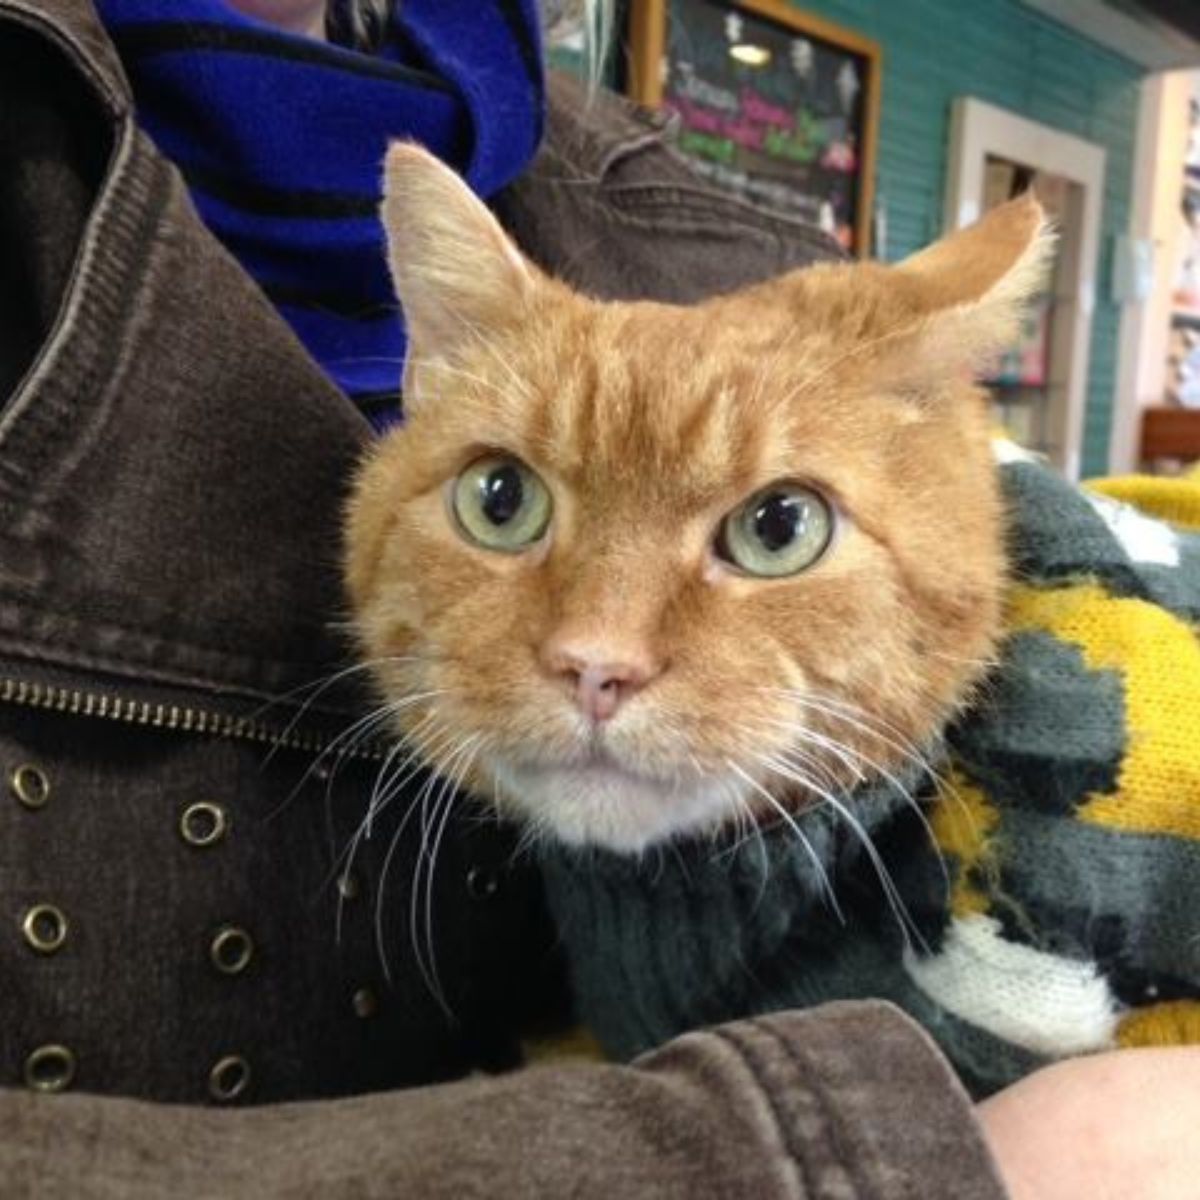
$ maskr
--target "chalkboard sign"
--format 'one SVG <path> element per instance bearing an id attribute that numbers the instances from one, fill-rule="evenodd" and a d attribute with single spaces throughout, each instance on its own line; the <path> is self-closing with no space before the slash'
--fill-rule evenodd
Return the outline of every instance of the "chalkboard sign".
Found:
<path id="1" fill-rule="evenodd" d="M 848 249 L 865 256 L 869 251 L 881 55 L 878 44 L 797 10 L 784 0 L 633 0 L 630 30 L 630 92 L 642 104 L 670 109 L 679 120 L 679 146 L 705 177 L 753 202 L 800 218 L 829 231 Z"/>

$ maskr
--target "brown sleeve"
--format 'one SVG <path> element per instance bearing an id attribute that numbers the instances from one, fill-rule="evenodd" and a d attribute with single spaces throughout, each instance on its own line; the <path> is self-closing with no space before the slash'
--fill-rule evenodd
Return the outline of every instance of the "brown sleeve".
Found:
<path id="1" fill-rule="evenodd" d="M 968 1099 L 924 1034 L 896 1010 L 881 1004 L 855 1003 L 740 1022 L 678 1039 L 629 1067 L 588 1065 L 531 1069 L 505 1077 L 341 1100 L 230 1110 L 158 1106 L 126 1099 L 0 1092 L 0 1172 L 6 1198 L 69 1195 L 95 1200 L 146 1200 L 169 1195 L 227 1200 L 345 1196 L 365 1198 L 584 1197 L 688 1198 L 732 1197 L 863 1200 L 1002 1200 L 1005 1194 L 981 1140 Z"/>

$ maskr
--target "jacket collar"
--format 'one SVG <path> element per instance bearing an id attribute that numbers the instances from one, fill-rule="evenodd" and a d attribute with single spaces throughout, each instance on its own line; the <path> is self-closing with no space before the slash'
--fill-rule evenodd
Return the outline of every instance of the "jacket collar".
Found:
<path id="1" fill-rule="evenodd" d="M 261 294 L 200 224 L 177 174 L 133 125 L 125 80 L 89 5 L 77 0 L 0 0 L 0 28 L 14 20 L 65 53 L 88 86 L 112 136 L 112 154 L 76 250 L 76 266 L 60 302 L 57 321 L 27 375 L 0 409 L 0 652 L 6 676 L 52 672 L 102 677 L 118 688 L 150 686 L 204 693 L 207 705 L 257 702 L 325 677 L 348 656 L 338 629 L 342 606 L 338 567 L 340 506 L 369 431 L 362 418 L 319 372 Z M 31 197 L 34 241 L 64 236 Z"/>

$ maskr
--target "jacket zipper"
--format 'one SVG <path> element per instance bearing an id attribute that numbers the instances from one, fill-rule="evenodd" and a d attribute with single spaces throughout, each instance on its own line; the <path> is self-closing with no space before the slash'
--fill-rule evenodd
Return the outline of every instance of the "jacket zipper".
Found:
<path id="1" fill-rule="evenodd" d="M 339 740 L 341 734 L 323 734 L 301 729 L 281 730 L 251 719 L 194 707 L 126 698 L 116 694 L 66 688 L 3 677 L 0 681 L 0 702 L 31 708 L 115 721 L 119 723 L 235 739 L 308 752 L 328 750 Z M 342 751 L 347 757 L 378 758 L 385 752 L 382 746 L 373 740 L 364 740 L 348 746 Z"/>

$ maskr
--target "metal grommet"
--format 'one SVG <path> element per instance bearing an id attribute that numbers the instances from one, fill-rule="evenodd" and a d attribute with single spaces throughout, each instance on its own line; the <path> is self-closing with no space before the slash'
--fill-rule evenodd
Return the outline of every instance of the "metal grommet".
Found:
<path id="1" fill-rule="evenodd" d="M 251 1075 L 250 1067 L 246 1059 L 239 1055 L 227 1055 L 218 1060 L 209 1073 L 209 1092 L 211 1097 L 218 1102 L 229 1102 L 241 1095 L 249 1086 Z"/>
<path id="2" fill-rule="evenodd" d="M 27 808 L 34 810 L 42 808 L 48 801 L 51 791 L 50 780 L 43 770 L 35 765 L 27 763 L 17 766 L 11 773 L 9 779 L 10 788 L 19 802 Z"/>
<path id="3" fill-rule="evenodd" d="M 229 827 L 229 820 L 225 810 L 221 805 L 206 801 L 200 801 L 188 805 L 180 815 L 179 830 L 184 841 L 195 847 L 208 847 L 224 837 Z"/>
<path id="4" fill-rule="evenodd" d="M 357 875 L 348 871 L 338 876 L 337 889 L 342 898 L 348 900 L 356 899 L 360 893 L 360 885 Z"/>
<path id="5" fill-rule="evenodd" d="M 31 1090 L 46 1093 L 60 1092 L 68 1088 L 74 1079 L 76 1071 L 76 1060 L 72 1050 L 60 1044 L 47 1044 L 37 1048 L 27 1056 L 24 1066 L 24 1081 Z"/>
<path id="6" fill-rule="evenodd" d="M 378 1010 L 378 997 L 372 988 L 364 987 L 357 990 L 352 997 L 352 1006 L 356 1016 L 366 1019 L 374 1016 Z"/>
<path id="7" fill-rule="evenodd" d="M 30 908 L 24 915 L 21 926 L 25 940 L 32 949 L 42 954 L 52 954 L 58 951 L 66 940 L 69 924 L 65 914 L 58 907 L 48 904 L 39 904 Z"/>
<path id="8" fill-rule="evenodd" d="M 468 893 L 475 900 L 488 900 L 494 898 L 500 887 L 500 881 L 498 873 L 492 869 L 473 865 L 469 870 L 466 877 L 466 885 Z"/>
<path id="9" fill-rule="evenodd" d="M 222 927 L 214 936 L 210 946 L 210 959 L 214 967 L 223 974 L 235 975 L 244 971 L 251 961 L 254 951 L 253 941 L 249 934 L 242 928 L 230 925 Z"/>

